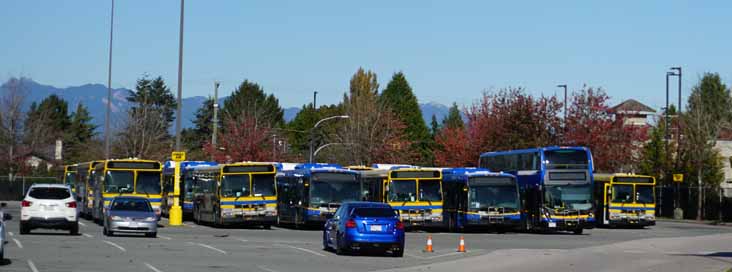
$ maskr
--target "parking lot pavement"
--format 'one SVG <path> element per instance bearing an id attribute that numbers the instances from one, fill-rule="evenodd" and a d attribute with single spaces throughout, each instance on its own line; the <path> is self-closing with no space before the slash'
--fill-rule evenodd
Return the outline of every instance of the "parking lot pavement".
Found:
<path id="1" fill-rule="evenodd" d="M 29 235 L 18 235 L 18 221 L 8 221 L 9 238 L 16 239 L 18 243 L 12 241 L 6 245 L 6 253 L 9 263 L 0 267 L 2 271 L 168 271 L 331 271 L 369 271 L 431 266 L 443 263 L 480 260 L 480 256 L 491 256 L 517 250 L 530 250 L 533 254 L 578 251 L 588 248 L 625 246 L 634 247 L 625 243 L 653 237 L 662 241 L 671 237 L 685 237 L 693 241 L 697 237 L 723 233 L 732 235 L 732 229 L 676 223 L 662 223 L 650 229 L 633 229 L 619 230 L 599 229 L 591 230 L 583 235 L 559 234 L 516 234 L 471 233 L 459 234 L 449 233 L 411 232 L 407 234 L 405 255 L 402 259 L 377 255 L 359 256 L 340 256 L 322 249 L 322 232 L 318 230 L 302 230 L 274 227 L 270 230 L 251 228 L 214 228 L 186 222 L 184 227 L 169 227 L 163 219 L 157 238 L 147 238 L 135 235 L 107 237 L 102 235 L 101 227 L 89 221 L 82 220 L 81 235 L 71 237 L 65 232 L 57 231 L 35 230 Z M 456 253 L 459 238 L 464 235 L 468 253 Z M 428 235 L 432 235 L 434 252 L 429 254 L 423 251 Z M 17 218 L 18 209 L 11 206 L 8 210 Z"/>

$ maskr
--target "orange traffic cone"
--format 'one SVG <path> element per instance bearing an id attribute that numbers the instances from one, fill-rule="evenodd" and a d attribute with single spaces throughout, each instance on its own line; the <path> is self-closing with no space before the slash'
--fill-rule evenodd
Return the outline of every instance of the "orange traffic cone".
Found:
<path id="1" fill-rule="evenodd" d="M 433 246 L 432 239 L 431 235 L 428 235 L 427 243 L 425 248 L 424 251 L 425 252 L 433 252 Z"/>
<path id="2" fill-rule="evenodd" d="M 465 247 L 465 243 L 464 238 L 461 234 L 460 238 L 459 243 L 457 250 L 457 252 L 466 252 Z"/>

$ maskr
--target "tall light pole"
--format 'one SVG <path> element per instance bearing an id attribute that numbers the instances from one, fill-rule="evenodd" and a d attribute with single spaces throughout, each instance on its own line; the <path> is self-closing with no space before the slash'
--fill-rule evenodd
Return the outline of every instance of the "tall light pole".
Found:
<path id="1" fill-rule="evenodd" d="M 316 111 L 317 107 L 316 103 L 317 99 L 317 96 L 318 92 L 316 91 L 314 91 L 313 94 L 313 109 L 315 109 Z"/>
<path id="2" fill-rule="evenodd" d="M 678 80 L 678 97 L 677 112 L 677 116 L 681 117 L 682 105 L 682 93 L 681 89 L 682 73 L 682 67 L 672 67 L 669 69 L 676 72 L 667 72 L 667 76 L 668 75 L 672 76 L 677 76 Z M 680 124 L 681 120 L 677 117 L 676 128 L 676 151 L 678 155 L 680 146 L 680 137 L 681 129 Z M 675 209 L 680 208 L 680 187 L 679 183 L 676 183 L 674 202 Z M 668 96 L 668 76 L 666 84 L 667 90 L 667 98 Z M 677 155 L 676 162 L 678 166 L 679 156 Z"/>
<path id="3" fill-rule="evenodd" d="M 339 115 L 337 116 L 333 116 L 322 119 L 315 123 L 315 124 L 310 130 L 309 152 L 309 163 L 312 163 L 314 154 L 313 150 L 314 138 L 314 132 L 317 127 L 322 123 L 328 120 L 337 119 L 347 119 L 351 117 L 347 115 Z"/>
<path id="4" fill-rule="evenodd" d="M 221 84 L 217 81 L 215 82 L 214 83 L 214 91 L 213 112 L 213 118 L 212 139 L 211 141 L 214 148 L 214 150 L 217 146 L 217 142 L 218 124 L 218 110 L 219 106 L 218 101 L 218 89 L 220 85 Z"/>
<path id="5" fill-rule="evenodd" d="M 184 0 L 181 0 L 180 13 L 179 41 L 179 52 L 178 75 L 178 85 L 177 102 L 176 125 L 176 142 L 175 151 L 182 151 L 181 144 L 181 124 L 182 94 L 182 77 L 183 55 L 183 45 L 184 13 Z"/>
<path id="6" fill-rule="evenodd" d="M 109 53 L 108 64 L 108 93 L 106 110 L 105 119 L 105 159 L 110 159 L 110 123 L 111 105 L 112 93 L 111 87 L 112 67 L 112 54 L 113 36 L 114 14 L 114 0 L 112 0 L 111 12 L 110 27 Z"/>

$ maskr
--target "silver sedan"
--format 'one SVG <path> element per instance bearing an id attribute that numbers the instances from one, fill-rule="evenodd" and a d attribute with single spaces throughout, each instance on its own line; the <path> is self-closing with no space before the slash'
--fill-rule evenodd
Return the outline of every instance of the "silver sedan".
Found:
<path id="1" fill-rule="evenodd" d="M 109 207 L 106 212 L 104 218 L 104 227 L 103 231 L 106 236 L 111 236 L 117 233 L 140 233 L 144 234 L 148 237 L 157 237 L 157 217 L 148 200 L 142 197 L 133 197 L 125 196 L 123 197 L 117 197 L 112 200 Z"/>

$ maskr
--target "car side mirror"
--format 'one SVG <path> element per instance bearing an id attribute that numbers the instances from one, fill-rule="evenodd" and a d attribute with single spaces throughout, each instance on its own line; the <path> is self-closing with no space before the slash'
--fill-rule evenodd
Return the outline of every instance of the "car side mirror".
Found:
<path id="1" fill-rule="evenodd" d="M 3 221 L 8 221 L 12 219 L 12 215 L 8 213 L 4 213 L 3 216 Z"/>

